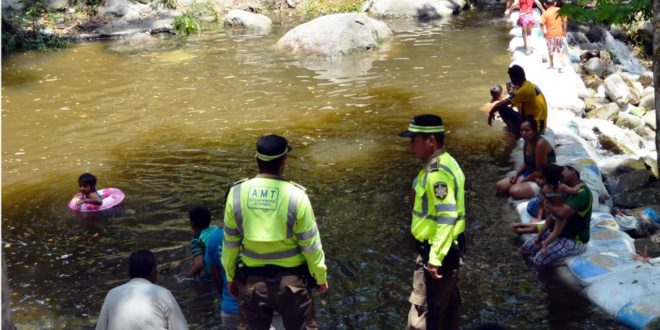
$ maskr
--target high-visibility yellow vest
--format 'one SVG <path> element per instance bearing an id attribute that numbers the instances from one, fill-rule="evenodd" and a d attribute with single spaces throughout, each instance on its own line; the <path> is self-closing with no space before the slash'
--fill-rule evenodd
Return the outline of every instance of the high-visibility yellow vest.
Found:
<path id="1" fill-rule="evenodd" d="M 428 161 L 425 166 L 418 174 L 413 183 L 413 190 L 415 196 L 412 217 L 411 234 L 420 242 L 428 241 L 431 246 L 429 257 L 429 263 L 436 266 L 442 266 L 442 261 L 447 254 L 452 244 L 458 244 L 457 240 L 459 235 L 465 231 L 464 185 L 465 177 L 456 160 L 446 152 L 439 150 Z"/>
<path id="2" fill-rule="evenodd" d="M 235 275 L 238 256 L 247 267 L 258 267 L 273 265 L 289 268 L 299 266 L 306 262 L 310 272 L 319 285 L 326 282 L 326 269 L 320 237 L 311 205 L 303 187 L 281 179 L 266 177 L 257 177 L 236 184 L 231 188 L 227 196 L 224 219 L 225 238 L 223 243 L 222 264 L 225 269 L 228 281 L 232 281 Z"/>

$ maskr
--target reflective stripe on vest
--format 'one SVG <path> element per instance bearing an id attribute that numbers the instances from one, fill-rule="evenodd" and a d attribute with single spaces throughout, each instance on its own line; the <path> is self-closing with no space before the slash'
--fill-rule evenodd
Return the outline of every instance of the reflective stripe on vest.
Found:
<path id="1" fill-rule="evenodd" d="M 237 248 L 241 246 L 241 241 L 235 241 L 235 242 L 224 239 L 223 242 L 224 246 L 225 246 L 228 248 Z"/>
<path id="2" fill-rule="evenodd" d="M 310 246 L 301 246 L 302 253 L 303 252 L 304 252 L 308 253 L 313 252 L 321 248 L 322 245 L 320 239 Z"/>
<path id="3" fill-rule="evenodd" d="M 304 190 L 294 185 L 291 191 L 287 212 L 287 239 L 292 237 L 294 234 L 294 228 L 297 218 L 297 206 L 304 192 Z M 241 191 L 242 183 L 233 187 L 233 192 L 232 196 L 234 217 L 237 225 L 237 233 L 230 228 L 228 228 L 228 234 L 242 237 L 244 236 L 243 229 L 243 215 L 241 205 Z"/>
<path id="4" fill-rule="evenodd" d="M 242 251 L 243 255 L 250 258 L 264 260 L 271 260 L 282 259 L 292 257 L 298 255 L 301 251 L 299 248 L 295 248 L 283 251 L 271 253 L 260 253 L 244 248 Z"/>
<path id="5" fill-rule="evenodd" d="M 224 228 L 224 229 L 227 235 L 230 236 L 240 237 L 241 236 L 239 231 L 236 229 L 225 227 Z"/>
<path id="6" fill-rule="evenodd" d="M 300 240 L 304 240 L 312 238 L 318 233 L 318 228 L 316 225 L 315 227 L 303 233 L 300 233 L 296 234 L 296 237 Z"/>

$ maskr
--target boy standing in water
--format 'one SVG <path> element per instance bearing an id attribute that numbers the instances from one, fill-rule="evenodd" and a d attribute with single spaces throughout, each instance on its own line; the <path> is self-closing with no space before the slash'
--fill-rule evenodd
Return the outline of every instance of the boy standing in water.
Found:
<path id="1" fill-rule="evenodd" d="M 193 278 L 200 274 L 203 270 L 207 274 L 211 275 L 221 300 L 220 308 L 223 327 L 225 329 L 238 329 L 238 307 L 236 299 L 229 293 L 227 287 L 222 283 L 226 283 L 226 277 L 220 263 L 222 252 L 222 245 L 224 233 L 219 227 L 210 225 L 211 217 L 209 209 L 203 206 L 196 206 L 189 209 L 190 224 L 193 234 L 191 242 L 191 249 L 193 261 L 191 266 L 184 278 Z"/>
<path id="2" fill-rule="evenodd" d="M 545 37 L 548 50 L 549 62 L 550 63 L 549 68 L 552 69 L 554 68 L 553 54 L 558 54 L 563 67 L 564 61 L 563 53 L 564 51 L 564 37 L 566 33 L 567 25 L 567 18 L 564 16 L 559 16 L 559 7 L 556 6 L 556 0 L 546 0 L 548 8 L 542 16 L 540 23 L 543 27 L 544 37 Z M 559 69 L 561 73 L 561 67 Z"/>

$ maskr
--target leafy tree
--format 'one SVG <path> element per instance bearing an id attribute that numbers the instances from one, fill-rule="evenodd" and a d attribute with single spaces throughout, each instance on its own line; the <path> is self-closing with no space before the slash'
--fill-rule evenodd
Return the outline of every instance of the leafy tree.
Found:
<path id="1" fill-rule="evenodd" d="M 567 16 L 577 21 L 592 23 L 621 24 L 630 24 L 635 22 L 640 19 L 647 20 L 653 18 L 653 5 L 652 0 L 596 0 L 595 2 L 590 0 L 578 0 L 577 4 L 568 3 L 561 7 L 560 14 Z"/>

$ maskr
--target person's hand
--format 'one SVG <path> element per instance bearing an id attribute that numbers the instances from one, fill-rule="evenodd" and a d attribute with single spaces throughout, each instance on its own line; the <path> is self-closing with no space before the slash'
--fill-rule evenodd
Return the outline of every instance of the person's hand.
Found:
<path id="1" fill-rule="evenodd" d="M 547 254 L 548 250 L 547 252 L 548 247 L 547 243 L 545 241 L 541 243 L 541 246 L 540 253 L 545 254 L 543 255 Z"/>
<path id="2" fill-rule="evenodd" d="M 323 294 L 327 292 L 329 289 L 329 287 L 328 282 L 325 283 L 317 286 L 317 290 L 319 294 Z"/>
<path id="3" fill-rule="evenodd" d="M 492 110 L 490 113 L 489 111 L 488 121 L 488 125 L 491 126 L 492 126 L 492 121 L 494 120 L 495 114 Z"/>
<path id="4" fill-rule="evenodd" d="M 516 174 L 509 178 L 510 184 L 515 184 L 518 176 L 517 173 Z"/>
<path id="5" fill-rule="evenodd" d="M 230 293 L 230 294 L 236 298 L 238 297 L 238 283 L 235 281 L 230 281 L 232 282 L 228 282 L 227 286 Z"/>
<path id="6" fill-rule="evenodd" d="M 74 200 L 76 204 L 77 205 L 79 206 L 80 205 L 84 202 L 83 201 L 81 198 L 77 198 L 77 196 Z"/>
<path id="7" fill-rule="evenodd" d="M 438 267 L 434 265 L 428 264 L 428 271 L 430 275 L 431 279 L 438 280 L 442 279 L 442 275 L 438 274 Z"/>
<path id="8" fill-rule="evenodd" d="M 177 273 L 179 274 L 175 274 L 174 277 L 178 284 L 180 284 L 184 282 L 185 281 L 190 281 L 195 279 L 191 277 L 188 277 L 186 273 Z"/>
<path id="9" fill-rule="evenodd" d="M 539 249 L 543 248 L 541 246 L 541 239 L 540 241 L 539 237 L 538 235 L 534 242 L 534 246 L 538 249 Z"/>

